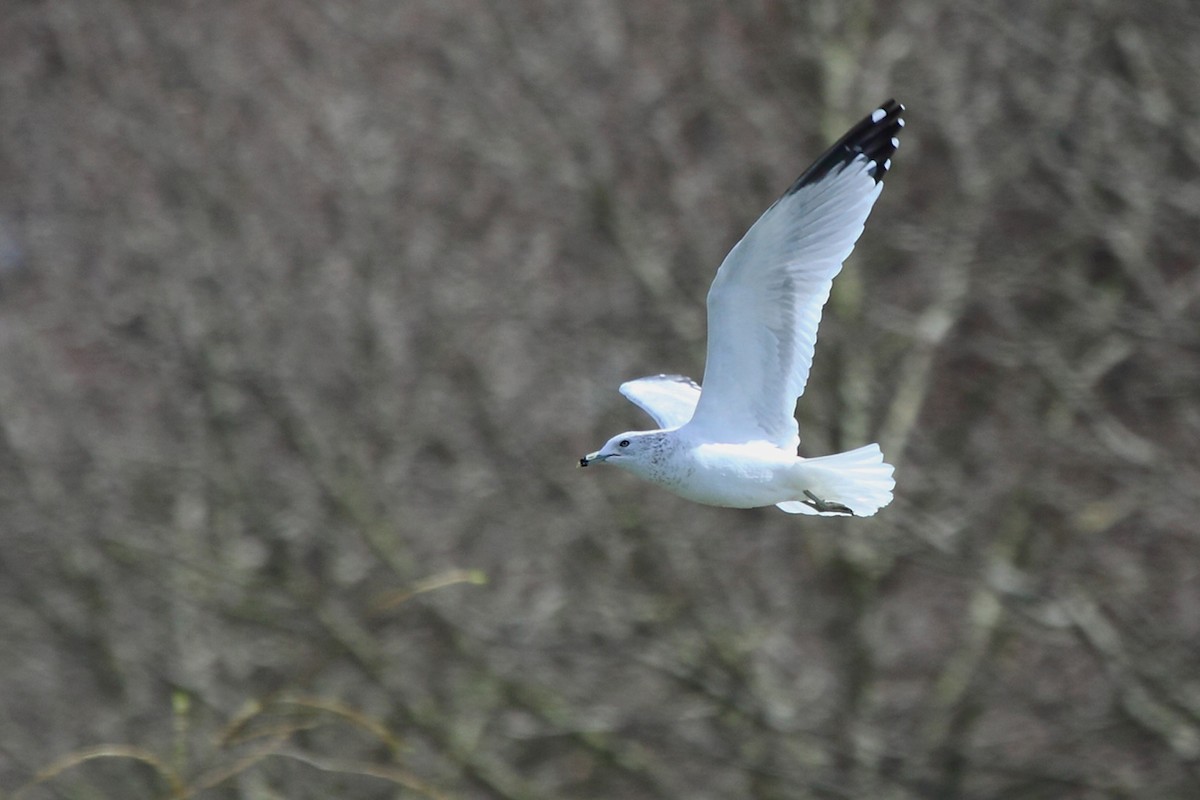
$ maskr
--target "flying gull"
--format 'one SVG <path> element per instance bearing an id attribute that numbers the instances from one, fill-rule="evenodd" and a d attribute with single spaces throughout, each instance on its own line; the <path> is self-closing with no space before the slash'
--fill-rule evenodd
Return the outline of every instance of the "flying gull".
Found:
<path id="1" fill-rule="evenodd" d="M 893 471 L 876 443 L 838 454 L 810 458 L 798 457 L 799 433 L 794 411 L 809 375 L 819 321 L 834 279 L 860 236 L 898 144 L 904 106 L 890 99 L 852 128 L 796 180 L 735 245 L 718 270 L 707 299 L 708 341 L 703 387 L 681 375 L 655 375 L 622 383 L 619 391 L 649 414 L 659 429 L 617 434 L 599 450 L 580 458 L 580 467 L 602 462 L 616 465 L 690 500 L 716 506 L 747 508 L 774 505 L 789 513 L 870 516 L 892 501 Z"/>

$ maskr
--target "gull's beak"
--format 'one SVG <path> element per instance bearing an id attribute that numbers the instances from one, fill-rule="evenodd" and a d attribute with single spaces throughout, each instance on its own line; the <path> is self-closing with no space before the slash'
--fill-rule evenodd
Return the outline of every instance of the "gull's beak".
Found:
<path id="1" fill-rule="evenodd" d="M 581 458 L 579 464 L 580 467 L 586 467 L 594 462 L 603 460 L 600 455 L 600 451 L 596 451 Z"/>

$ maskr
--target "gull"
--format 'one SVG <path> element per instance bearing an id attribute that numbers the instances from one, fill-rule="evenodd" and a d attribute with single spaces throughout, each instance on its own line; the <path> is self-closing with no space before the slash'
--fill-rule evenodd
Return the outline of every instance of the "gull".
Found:
<path id="1" fill-rule="evenodd" d="M 798 456 L 799 432 L 794 410 L 808 380 L 822 308 L 828 300 L 833 280 L 861 234 L 897 148 L 904 106 L 890 99 L 858 123 L 806 170 L 733 247 L 719 268 L 707 298 L 708 335 L 703 387 L 683 376 L 661 374 L 624 382 L 618 390 L 655 420 L 657 430 L 624 432 L 611 438 L 602 448 L 579 459 L 582 468 L 598 462 L 615 465 L 692 501 L 721 507 L 748 508 L 774 505 L 786 512 L 830 516 L 871 516 L 892 500 L 893 471 L 876 443 L 832 455 L 808 458 Z"/>

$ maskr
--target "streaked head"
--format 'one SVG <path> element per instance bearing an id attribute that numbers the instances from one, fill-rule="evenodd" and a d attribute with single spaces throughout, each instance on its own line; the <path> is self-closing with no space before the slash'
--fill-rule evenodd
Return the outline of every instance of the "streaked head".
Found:
<path id="1" fill-rule="evenodd" d="M 648 464 L 661 451 L 664 435 L 663 431 L 624 432 L 613 437 L 599 450 L 582 457 L 579 463 L 582 468 L 592 464 L 606 462 L 636 471 L 638 466 Z"/>

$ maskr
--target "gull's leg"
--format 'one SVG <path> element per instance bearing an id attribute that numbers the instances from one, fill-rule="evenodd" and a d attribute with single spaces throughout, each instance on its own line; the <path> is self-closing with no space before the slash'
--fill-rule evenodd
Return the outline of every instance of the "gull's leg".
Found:
<path id="1" fill-rule="evenodd" d="M 845 505 L 836 502 L 823 500 L 808 490 L 804 490 L 804 494 L 810 499 L 806 501 L 801 501 L 810 506 L 819 512 L 830 512 L 843 513 L 853 515 L 853 511 Z"/>

